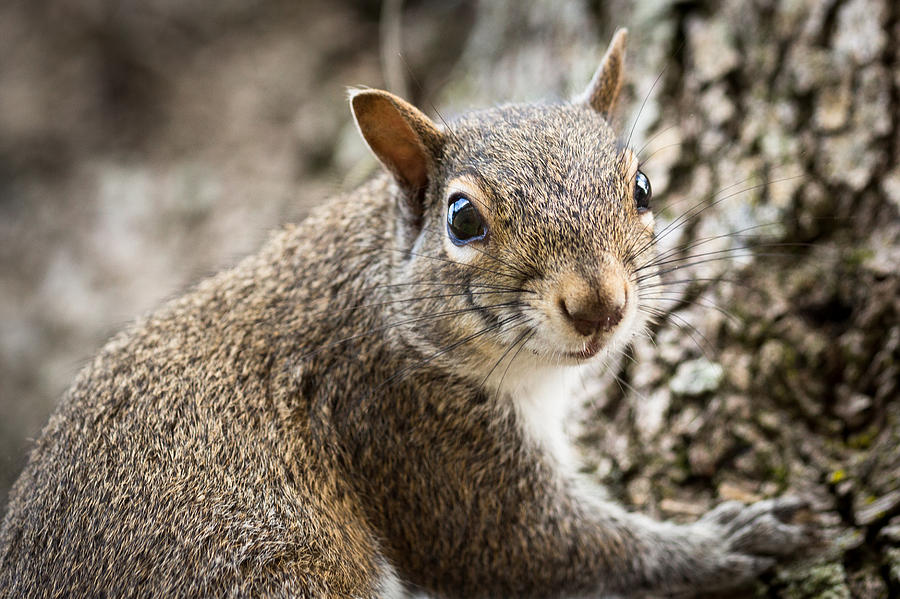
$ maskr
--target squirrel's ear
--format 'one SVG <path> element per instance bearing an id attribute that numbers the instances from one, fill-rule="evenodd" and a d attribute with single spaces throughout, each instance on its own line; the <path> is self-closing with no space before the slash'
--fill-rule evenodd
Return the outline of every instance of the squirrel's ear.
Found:
<path id="1" fill-rule="evenodd" d="M 385 91 L 372 89 L 352 89 L 350 93 L 350 104 L 358 128 L 365 141 L 382 164 L 389 169 L 403 188 L 415 199 L 420 199 L 427 186 L 429 171 L 442 144 L 443 134 L 432 121 L 415 107 L 398 97 Z"/>
<path id="2" fill-rule="evenodd" d="M 624 74 L 625 47 L 628 29 L 620 28 L 616 32 L 598 68 L 585 91 L 575 101 L 587 104 L 606 118 L 610 116 L 623 82 Z"/>

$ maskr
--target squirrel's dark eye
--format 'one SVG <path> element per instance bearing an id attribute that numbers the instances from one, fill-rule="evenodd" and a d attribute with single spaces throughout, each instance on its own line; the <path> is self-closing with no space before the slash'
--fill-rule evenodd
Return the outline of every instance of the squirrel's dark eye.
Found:
<path id="1" fill-rule="evenodd" d="M 457 245 L 463 245 L 475 240 L 482 239 L 486 234 L 484 223 L 470 200 L 464 195 L 460 193 L 455 193 L 450 198 L 447 216 L 447 223 L 449 235 L 452 242 Z"/>
<path id="2" fill-rule="evenodd" d="M 643 213 L 650 209 L 650 201 L 652 194 L 652 189 L 648 178 L 643 172 L 637 171 L 635 182 L 634 196 L 637 209 L 639 213 Z"/>

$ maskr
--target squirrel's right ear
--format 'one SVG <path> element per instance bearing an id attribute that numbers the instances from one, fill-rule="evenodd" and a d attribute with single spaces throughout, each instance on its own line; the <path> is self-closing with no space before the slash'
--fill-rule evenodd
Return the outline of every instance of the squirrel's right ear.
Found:
<path id="1" fill-rule="evenodd" d="M 428 183 L 428 177 L 443 141 L 443 134 L 429 118 L 409 103 L 386 91 L 371 89 L 351 89 L 350 94 L 350 104 L 358 128 L 365 141 L 379 160 L 393 175 L 415 203 L 421 200 Z M 421 205 L 412 207 L 421 211 Z"/>
<path id="2" fill-rule="evenodd" d="M 614 107 L 624 79 L 625 46 L 627 37 L 627 29 L 619 28 L 614 35 L 600 65 L 594 75 L 587 88 L 575 101 L 587 104 L 608 119 Z"/>

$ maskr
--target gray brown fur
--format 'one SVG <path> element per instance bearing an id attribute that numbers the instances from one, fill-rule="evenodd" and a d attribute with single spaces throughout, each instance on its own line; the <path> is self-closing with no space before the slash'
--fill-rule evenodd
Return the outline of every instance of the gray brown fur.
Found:
<path id="1" fill-rule="evenodd" d="M 650 236 L 636 221 L 625 151 L 595 105 L 575 103 L 506 106 L 464 116 L 432 142 L 419 144 L 428 175 L 426 189 L 411 189 L 397 169 L 374 180 L 274 236 L 258 254 L 201 284 L 113 339 L 77 379 L 41 436 L 15 489 L 0 534 L 0 596 L 203 597 L 387 597 L 393 570 L 408 589 L 446 597 L 554 597 L 606 592 L 704 590 L 744 582 L 805 542 L 805 532 L 786 521 L 798 505 L 789 499 L 746 506 L 727 504 L 695 524 L 680 526 L 653 521 L 583 495 L 581 488 L 524 429 L 510 397 L 481 384 L 488 356 L 491 363 L 531 326 L 520 305 L 525 294 L 485 287 L 544 289 L 563 270 L 593 281 L 597 255 L 612 256 L 630 273 L 648 256 L 636 251 Z M 471 175 L 483 189 L 491 236 L 471 265 L 448 260 L 443 249 L 447 203 L 444 184 L 458 174 Z M 420 215 L 409 214 L 411 197 L 419 198 Z"/>

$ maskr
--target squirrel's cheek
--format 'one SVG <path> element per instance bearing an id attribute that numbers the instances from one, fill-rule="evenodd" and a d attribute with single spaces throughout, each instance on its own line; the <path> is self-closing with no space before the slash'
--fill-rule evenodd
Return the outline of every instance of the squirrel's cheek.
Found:
<path id="1" fill-rule="evenodd" d="M 639 221 L 649 235 L 653 233 L 655 222 L 654 216 L 652 211 L 648 210 L 647 211 L 639 215 Z"/>
<path id="2" fill-rule="evenodd" d="M 467 245 L 456 245 L 450 240 L 449 236 L 445 234 L 442 241 L 444 252 L 449 260 L 465 265 L 471 265 L 478 259 L 479 253 L 476 249 Z"/>

